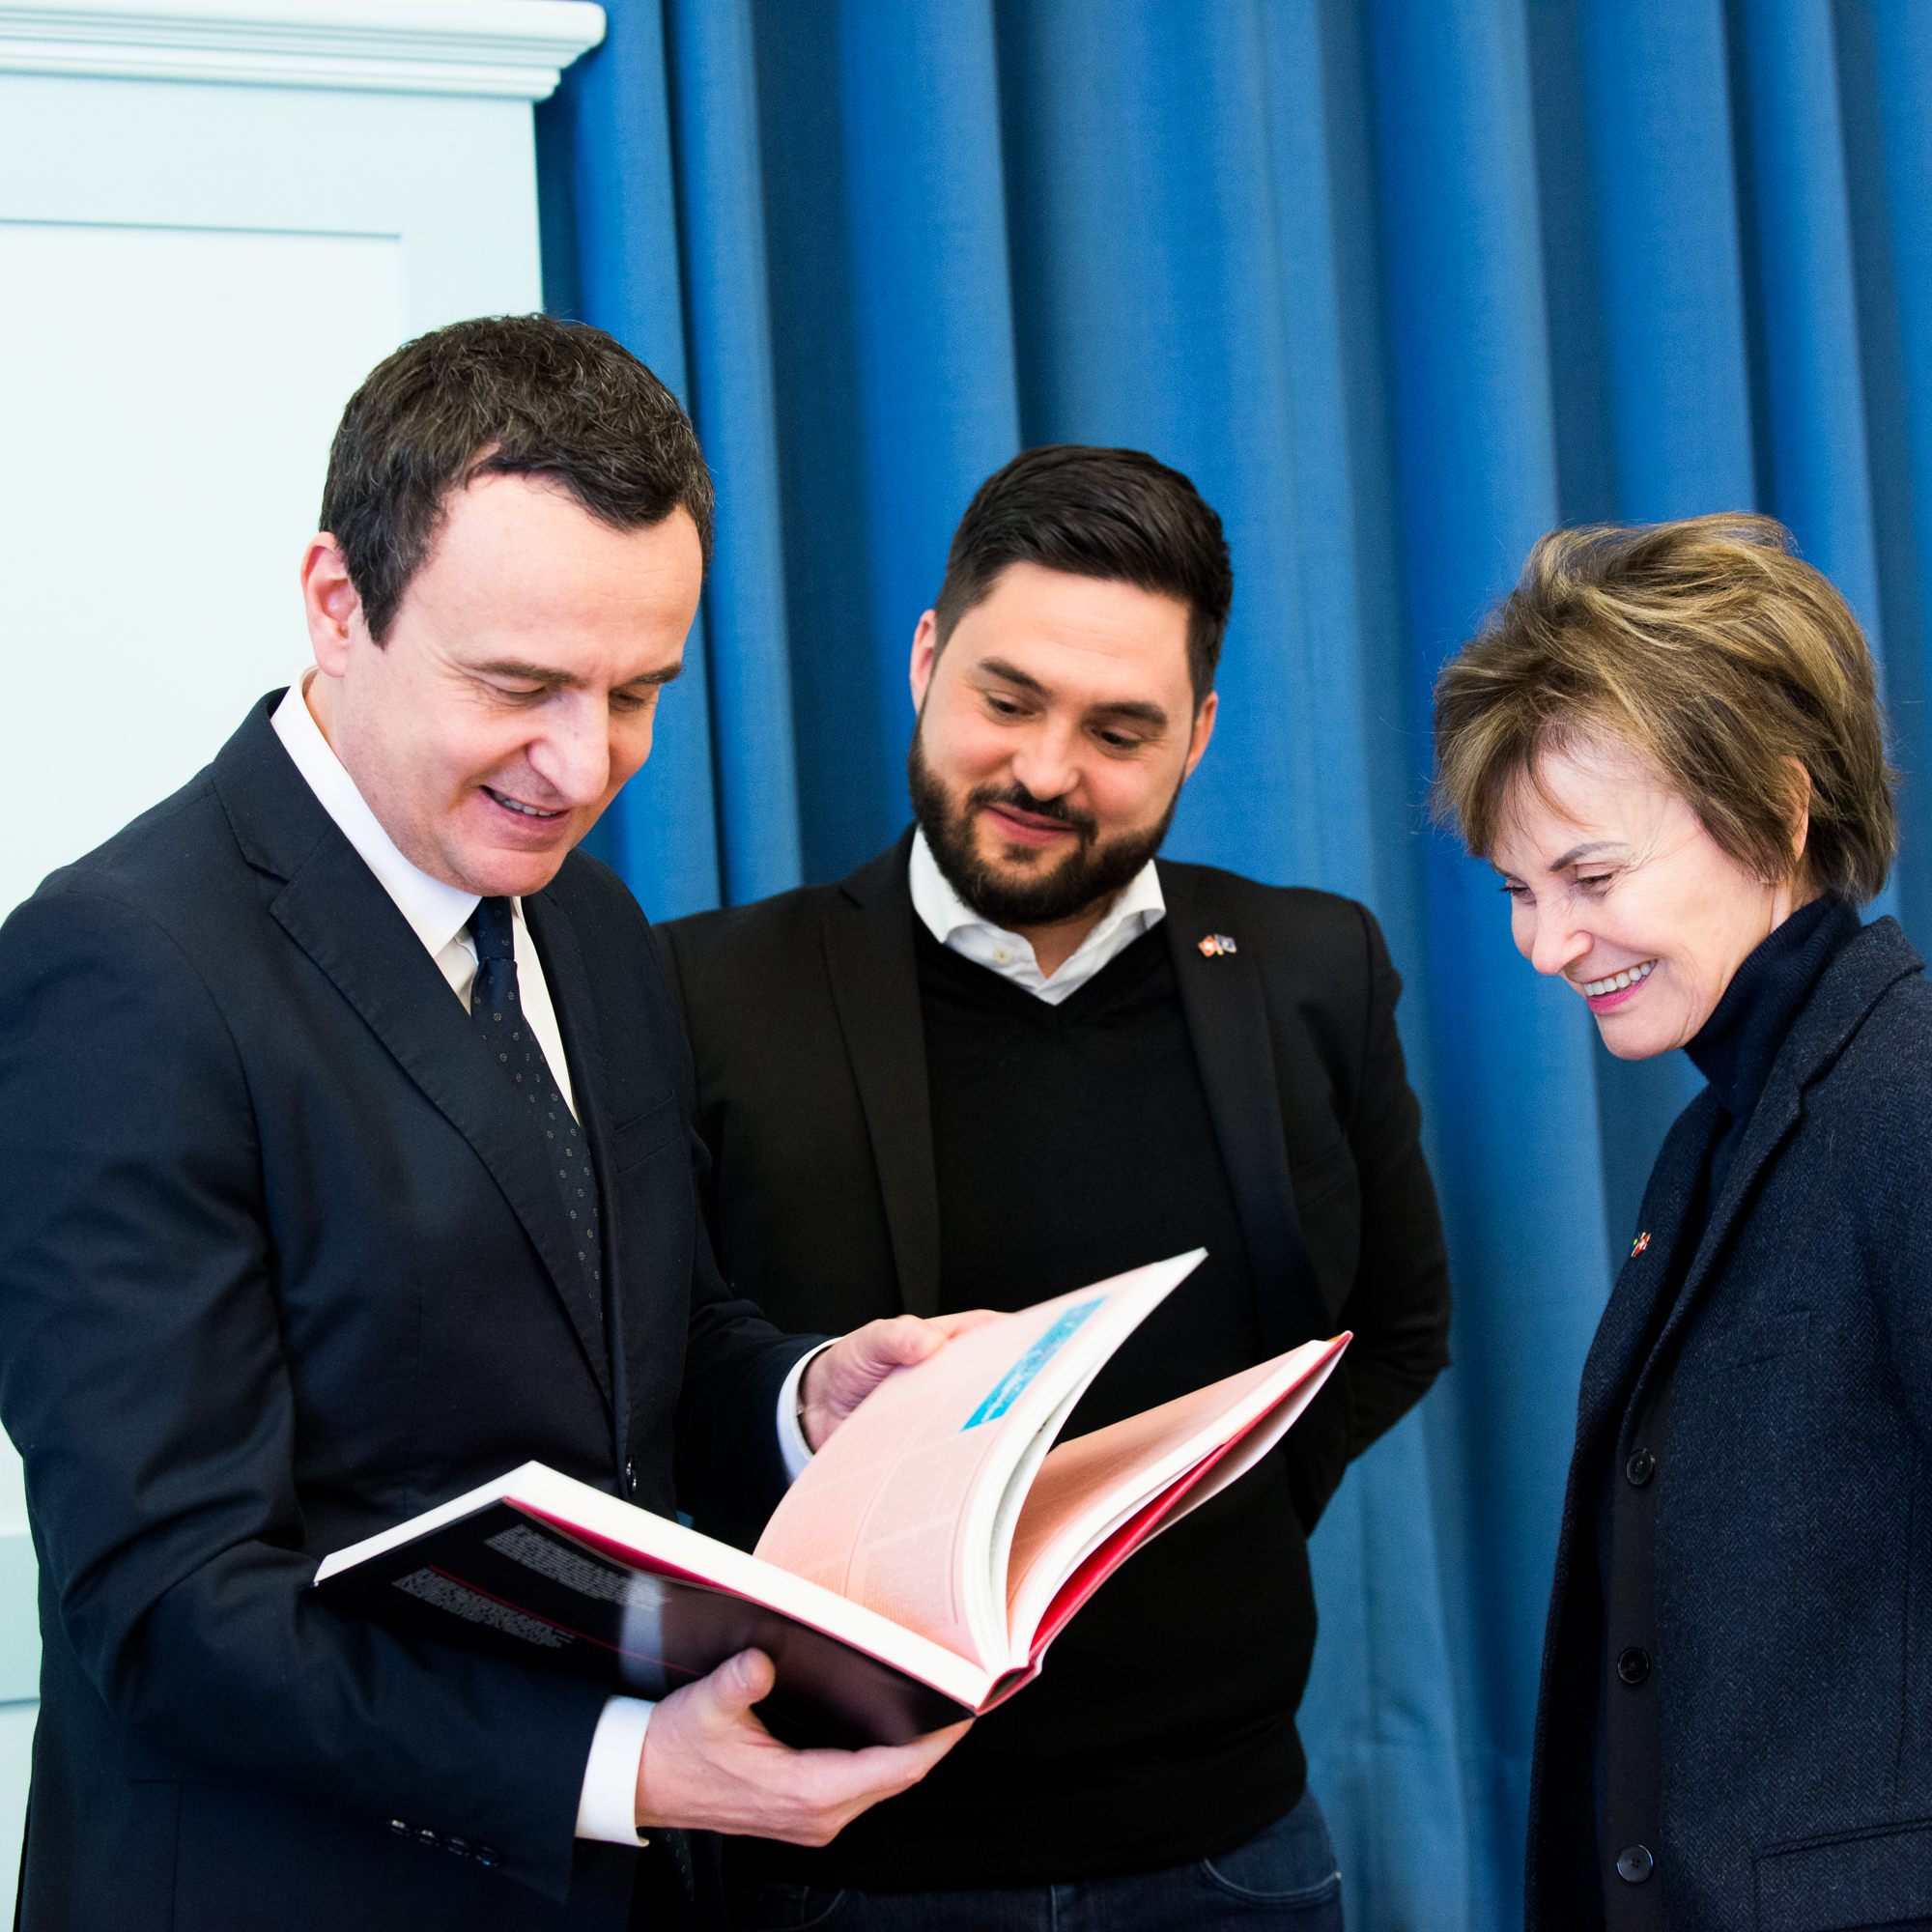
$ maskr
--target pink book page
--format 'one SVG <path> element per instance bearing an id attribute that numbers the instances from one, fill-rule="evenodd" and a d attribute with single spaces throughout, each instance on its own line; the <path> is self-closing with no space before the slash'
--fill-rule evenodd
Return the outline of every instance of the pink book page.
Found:
<path id="1" fill-rule="evenodd" d="M 636 1570 L 721 1591 L 817 1630 L 933 1687 L 967 1708 L 977 1708 L 1006 1672 L 988 1671 L 844 1598 L 675 1521 L 659 1517 L 537 1463 L 529 1463 L 490 1483 L 327 1557 L 317 1571 L 318 1582 L 407 1546 L 500 1500 Z"/>
<path id="2" fill-rule="evenodd" d="M 1007 1477 L 1072 1382 L 1088 1380 L 1127 1329 L 1180 1277 L 1168 1263 L 1047 1302 L 968 1332 L 914 1370 L 891 1375 L 835 1435 L 781 1502 L 757 1545 L 758 1557 L 830 1589 L 990 1669 L 1009 1662 L 1003 1605 L 989 1605 L 1001 1628 L 976 1639 L 966 1599 L 964 1567 L 973 1563 L 989 1577 L 992 1527 Z"/>
<path id="3" fill-rule="evenodd" d="M 1347 1338 L 1309 1345 L 1129 1418 L 1057 1445 L 1046 1457 L 1020 1513 L 1013 1539 L 1008 1579 L 1008 1602 L 1016 1638 L 1031 1621 L 1043 1622 L 1070 1574 L 1092 1567 L 1084 1559 L 1114 1548 L 1123 1525 L 1136 1529 L 1089 1585 L 1089 1591 L 1141 1542 L 1176 1518 L 1175 1501 L 1206 1480 L 1214 1465 L 1292 1403 L 1297 1414 L 1345 1347 Z"/>
<path id="4" fill-rule="evenodd" d="M 1046 1647 L 1100 1586 L 1135 1551 L 1184 1510 L 1189 1493 L 1226 1453 L 1225 1446 L 1161 1491 L 1110 1532 L 1082 1560 L 1058 1588 L 1031 1636 L 1031 1657 L 1036 1672 Z"/>

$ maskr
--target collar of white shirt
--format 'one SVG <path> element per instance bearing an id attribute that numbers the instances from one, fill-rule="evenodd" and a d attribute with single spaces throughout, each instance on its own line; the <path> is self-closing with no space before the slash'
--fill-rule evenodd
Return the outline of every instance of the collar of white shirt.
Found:
<path id="1" fill-rule="evenodd" d="M 271 721 L 288 754 L 319 801 L 397 906 L 467 1010 L 476 967 L 474 941 L 469 927 L 479 897 L 423 872 L 400 853 L 327 742 L 306 705 L 305 693 L 311 670 L 289 689 Z M 514 945 L 522 1006 L 566 1102 L 575 1112 L 575 1098 L 560 1033 L 543 972 L 519 898 L 513 898 Z"/>
<path id="2" fill-rule="evenodd" d="M 941 944 L 1007 979 L 1049 1004 L 1059 1005 L 1111 962 L 1122 951 L 1165 917 L 1166 908 L 1154 863 L 1151 859 L 1115 899 L 1104 916 L 1066 961 L 1050 978 L 1041 973 L 1031 943 L 1022 936 L 994 925 L 968 907 L 942 873 L 921 830 L 915 834 L 909 863 L 909 882 L 914 907 L 924 925 Z"/>
<path id="3" fill-rule="evenodd" d="M 305 703 L 306 675 L 291 687 L 273 715 L 272 723 L 285 750 L 326 810 L 392 898 L 427 951 L 436 956 L 466 928 L 479 901 L 476 895 L 430 876 L 405 858 L 387 835 L 323 734 Z"/>

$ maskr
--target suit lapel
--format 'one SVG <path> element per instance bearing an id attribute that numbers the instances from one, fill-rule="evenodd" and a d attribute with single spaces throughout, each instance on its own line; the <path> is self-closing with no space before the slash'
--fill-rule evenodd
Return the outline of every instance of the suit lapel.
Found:
<path id="1" fill-rule="evenodd" d="M 1626 1265 L 1598 1339 L 1602 1344 L 1617 1314 L 1615 1340 L 1600 1366 L 1595 1345 L 1585 1374 L 1585 1399 L 1596 1396 L 1595 1413 L 1583 1419 L 1586 1427 L 1620 1418 L 1617 1390 L 1630 1389 L 1629 1406 L 1638 1405 L 1679 1348 L 1685 1330 L 1713 1281 L 1756 1181 L 1802 1119 L 1804 1089 L 1830 1066 L 1892 982 L 1922 968 L 1918 955 L 1889 918 L 1861 929 L 1833 959 L 1802 1010 L 1776 1061 L 1718 1201 L 1711 1206 L 1688 1271 L 1662 1333 L 1641 1364 L 1634 1358 L 1656 1317 L 1656 1296 L 1669 1275 L 1668 1251 L 1677 1246 L 1704 1154 L 1722 1128 L 1722 1111 L 1707 1088 L 1685 1112 L 1659 1157 L 1658 1172 L 1670 1176 L 1656 1208 L 1660 1234 L 1667 1221 L 1671 1239 L 1654 1273 L 1636 1276 L 1628 1309 L 1618 1311 L 1636 1260 Z"/>
<path id="2" fill-rule="evenodd" d="M 1698 1094 L 1674 1123 L 1660 1153 L 1639 1212 L 1638 1248 L 1623 1264 L 1586 1359 L 1578 1396 L 1578 1440 L 1589 1440 L 1601 1427 L 1616 1424 L 1642 1364 L 1646 1341 L 1657 1334 L 1661 1296 L 1676 1275 L 1674 1264 L 1686 1233 L 1685 1223 L 1694 1204 L 1708 1153 L 1721 1126 L 1721 1110 L 1708 1089 Z"/>
<path id="3" fill-rule="evenodd" d="M 277 692 L 258 705 L 214 761 L 212 777 L 247 863 L 284 883 L 270 900 L 270 914 L 330 980 L 412 1080 L 463 1136 L 494 1179 L 540 1255 L 608 1401 L 610 1384 L 598 1311 L 587 1295 L 556 1193 L 534 1140 L 503 1100 L 500 1075 L 475 1027 L 403 917 L 291 763 L 271 726 Z"/>
<path id="4" fill-rule="evenodd" d="M 272 900 L 270 913 L 342 993 L 409 1076 L 463 1136 L 492 1175 L 540 1255 L 608 1401 L 611 1392 L 600 1313 L 590 1299 L 565 1226 L 555 1187 L 541 1159 L 537 1141 L 503 1099 L 502 1079 L 470 1020 L 380 884 L 345 840 L 324 845 Z"/>
<path id="5" fill-rule="evenodd" d="M 1195 942 L 1202 921 L 1191 882 L 1184 873 L 1162 864 L 1158 870 L 1168 909 L 1164 924 L 1184 1014 L 1254 1276 L 1263 1347 L 1267 1355 L 1281 1352 L 1304 1337 L 1329 1332 L 1338 1315 L 1321 1293 L 1301 1233 L 1290 1169 L 1265 1004 L 1256 952 L 1237 945 L 1236 951 L 1204 957 Z"/>
<path id="6" fill-rule="evenodd" d="M 576 1113 L 600 1164 L 607 1148 L 602 1097 L 607 1084 L 603 1044 L 588 975 L 574 927 L 548 889 L 523 900 L 526 919 L 543 963 L 546 982 L 569 1063 Z"/>
<path id="7" fill-rule="evenodd" d="M 582 1342 L 600 1367 L 600 1386 L 615 1406 L 628 1407 L 621 1389 L 612 1390 L 611 1376 L 624 1377 L 624 1338 L 620 1332 L 624 1284 L 621 1273 L 626 1244 L 617 1235 L 618 1196 L 611 1162 L 611 1139 L 603 1102 L 609 1084 L 604 1046 L 588 972 L 575 928 L 548 889 L 524 900 L 525 915 L 539 954 L 571 1073 L 574 1110 L 588 1144 L 600 1196 L 605 1281 L 604 1308 L 595 1305 L 578 1264 L 568 1279 L 576 1294 L 565 1298 Z M 559 1263 L 573 1263 L 575 1250 L 560 1220 L 553 1222 L 563 1240 L 556 1262 L 548 1262 L 554 1277 Z M 604 1333 L 606 1308 L 616 1329 Z"/>
<path id="8" fill-rule="evenodd" d="M 1889 918 L 1860 930 L 1832 960 L 1801 1012 L 1776 1059 L 1726 1179 L 1722 1197 L 1713 1205 L 1683 1290 L 1642 1377 L 1648 1382 L 1674 1354 L 1689 1321 L 1711 1285 L 1756 1181 L 1802 1119 L 1804 1089 L 1836 1060 L 1879 999 L 1896 980 L 1921 968 L 1919 959 Z"/>
<path id="9" fill-rule="evenodd" d="M 928 1317 L 938 1311 L 940 1288 L 938 1202 L 923 1037 L 907 874 L 910 834 L 894 848 L 844 883 L 840 900 L 823 915 L 822 933 L 833 998 L 857 1085 L 883 1197 L 903 1306 L 908 1313 Z"/>

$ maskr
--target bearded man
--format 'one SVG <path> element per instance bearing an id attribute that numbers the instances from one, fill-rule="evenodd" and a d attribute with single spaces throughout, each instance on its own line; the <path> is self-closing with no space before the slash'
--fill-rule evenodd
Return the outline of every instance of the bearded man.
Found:
<path id="1" fill-rule="evenodd" d="M 1294 1725 L 1317 1634 L 1305 1542 L 1348 1463 L 1421 1397 L 1444 1363 L 1449 1298 L 1440 1225 L 1393 1017 L 1400 985 L 1374 918 L 1358 903 L 1154 857 L 1217 718 L 1214 677 L 1234 582 L 1219 519 L 1183 475 L 1136 451 L 1054 445 L 1025 452 L 980 486 L 957 529 L 936 606 L 919 620 L 910 667 L 919 721 L 908 762 L 916 827 L 847 880 L 659 927 L 696 1056 L 699 1131 L 713 1157 L 701 1201 L 725 1276 L 782 1326 L 839 1333 L 877 1316 L 1031 1304 L 1140 1264 L 1203 1245 L 1209 1258 L 1114 1357 L 1068 1421 L 1073 1435 L 1179 1396 L 1314 1336 L 1355 1331 L 1342 1369 L 1280 1450 L 1123 1569 L 1057 1641 L 1039 1684 L 984 1719 L 920 1786 L 878 1806 L 821 1850 L 739 1838 L 726 1851 L 733 1918 L 741 1928 L 812 1925 L 834 1910 L 839 1928 L 1340 1927 L 1340 1878 Z M 757 1522 L 699 1517 L 702 1527 L 750 1541 Z"/>

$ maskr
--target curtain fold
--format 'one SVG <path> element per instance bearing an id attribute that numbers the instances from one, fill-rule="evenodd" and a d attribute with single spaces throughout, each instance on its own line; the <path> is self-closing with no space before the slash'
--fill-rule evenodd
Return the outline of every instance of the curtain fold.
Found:
<path id="1" fill-rule="evenodd" d="M 1447 1218 L 1458 1298 L 1453 1368 L 1422 1407 L 1355 1467 L 1313 1543 L 1322 1632 L 1302 1725 L 1360 1928 L 1491 1928 L 1520 1917 L 1523 1825 L 1544 1610 L 1580 1367 L 1664 1129 L 1699 1083 L 1681 1056 L 1628 1066 L 1605 1056 L 1579 1003 L 1516 958 L 1492 878 L 1427 824 L 1429 689 L 1436 671 L 1555 524 L 1760 507 L 1781 517 L 1864 617 L 1881 657 L 1902 772 L 1906 851 L 1884 906 L 1919 930 L 1932 904 L 1926 569 L 1932 541 L 1932 8 L 1877 0 L 606 0 L 611 35 L 538 112 L 549 305 L 611 328 L 691 406 L 720 485 L 719 542 L 689 674 L 665 696 L 654 757 L 599 831 L 602 846 L 658 918 L 837 876 L 880 849 L 905 822 L 906 654 L 972 488 L 1022 445 L 1057 440 L 1131 443 L 1187 470 L 1226 520 L 1237 575 L 1216 739 L 1176 819 L 1174 855 L 1359 895 L 1378 913 L 1406 984 L 1401 1021 Z"/>
<path id="2" fill-rule="evenodd" d="M 630 0 L 607 9 L 608 32 L 593 58 L 577 62 L 556 94 L 536 112 L 546 302 L 553 310 L 594 321 L 626 344 L 690 407 L 692 403 L 671 102 L 668 88 L 666 24 L 658 0 Z M 709 596 L 687 645 L 684 673 L 662 705 L 650 761 L 619 796 L 593 836 L 593 849 L 619 868 L 648 909 L 684 909 L 719 902 L 721 872 L 708 678 Z"/>
<path id="3" fill-rule="evenodd" d="M 690 404 L 704 425 L 704 447 L 717 488 L 716 549 L 704 605 L 710 701 L 716 721 L 709 772 L 718 822 L 718 889 L 727 902 L 743 902 L 785 889 L 799 880 L 801 858 L 768 286 L 754 52 L 749 18 L 739 10 L 673 0 L 668 15 L 668 76 L 676 166 L 678 216 L 686 265 L 682 278 Z"/>

